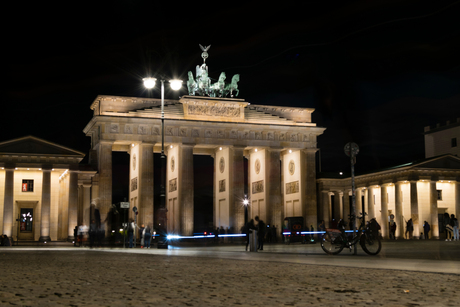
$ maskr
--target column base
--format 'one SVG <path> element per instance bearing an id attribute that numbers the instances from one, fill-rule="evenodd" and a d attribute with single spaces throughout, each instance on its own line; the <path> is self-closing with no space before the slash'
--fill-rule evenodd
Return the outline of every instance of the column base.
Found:
<path id="1" fill-rule="evenodd" d="M 41 236 L 38 241 L 43 243 L 46 242 L 50 242 L 51 240 L 50 236 Z"/>
<path id="2" fill-rule="evenodd" d="M 73 236 L 68 236 L 67 241 L 69 242 L 73 242 L 75 239 L 75 237 Z"/>

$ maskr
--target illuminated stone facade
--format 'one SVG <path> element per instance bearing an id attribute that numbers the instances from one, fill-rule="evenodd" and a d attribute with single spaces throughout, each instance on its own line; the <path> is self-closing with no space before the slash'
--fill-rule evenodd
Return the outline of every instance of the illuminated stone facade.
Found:
<path id="1" fill-rule="evenodd" d="M 201 170 L 193 170 L 193 155 L 211 155 L 214 159 L 214 223 L 216 227 L 232 228 L 237 232 L 244 224 L 244 157 L 249 161 L 248 187 L 250 203 L 248 208 L 250 217 L 258 215 L 268 224 L 281 226 L 285 216 L 294 213 L 304 216 L 308 223 L 315 224 L 317 219 L 315 157 L 318 136 L 326 129 L 317 127 L 311 120 L 313 109 L 270 106 L 252 105 L 242 99 L 229 99 L 185 96 L 178 100 L 165 100 L 165 153 L 167 157 L 166 203 L 168 211 L 168 231 L 188 236 L 194 231 L 193 218 L 193 174 Z M 103 217 L 109 212 L 112 202 L 112 178 L 111 169 L 112 151 L 123 151 L 130 154 L 130 182 L 136 182 L 136 189 L 130 188 L 130 205 L 139 207 L 138 223 L 150 224 L 154 222 L 153 209 L 153 173 L 157 166 L 153 165 L 153 153 L 161 151 L 161 123 L 160 100 L 132 97 L 98 96 L 91 107 L 95 115 L 83 131 L 91 138 L 91 162 L 99 171 L 93 180 L 98 183 L 92 194 L 97 201 Z M 289 188 L 289 193 L 285 194 L 286 184 Z"/>
<path id="2" fill-rule="evenodd" d="M 15 241 L 19 240 L 36 241 L 73 240 L 75 226 L 82 224 L 84 219 L 89 222 L 91 178 L 96 171 L 86 170 L 78 165 L 83 158 L 85 154 L 38 138 L 29 136 L 0 143 L 0 226 L 2 233 L 7 235 Z"/>
<path id="3" fill-rule="evenodd" d="M 446 213 L 460 215 L 460 158 L 452 155 L 446 155 L 427 159 L 422 162 L 408 164 L 370 174 L 355 176 L 356 214 L 364 211 L 368 213 L 368 218 L 375 217 L 382 227 L 382 233 L 385 239 L 389 237 L 388 220 L 390 215 L 394 213 L 397 226 L 396 238 L 404 238 L 406 221 L 412 218 L 414 226 L 413 237 L 418 239 L 423 231 L 423 224 L 426 220 L 431 226 L 430 238 L 440 238 L 440 225 L 438 221 L 441 215 Z M 337 221 L 343 217 L 347 220 L 350 213 L 351 191 L 351 178 L 318 178 L 319 218 L 324 220 L 327 226 L 331 225 L 333 219 Z"/>

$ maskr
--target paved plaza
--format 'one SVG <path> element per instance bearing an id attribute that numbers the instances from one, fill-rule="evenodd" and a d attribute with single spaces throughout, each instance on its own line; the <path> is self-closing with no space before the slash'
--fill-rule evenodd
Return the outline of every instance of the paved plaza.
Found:
<path id="1" fill-rule="evenodd" d="M 262 252 L 245 252 L 243 245 L 176 246 L 169 249 L 78 248 L 67 244 L 57 244 L 53 246 L 20 246 L 0 249 L 2 267 L 0 298 L 0 305 L 38 306 L 283 306 L 458 306 L 460 302 L 460 242 L 431 241 L 427 242 L 416 241 L 386 242 L 380 255 L 376 257 L 366 256 L 359 246 L 357 256 L 345 250 L 338 256 L 325 255 L 318 244 L 305 245 L 301 244 L 267 244 Z"/>

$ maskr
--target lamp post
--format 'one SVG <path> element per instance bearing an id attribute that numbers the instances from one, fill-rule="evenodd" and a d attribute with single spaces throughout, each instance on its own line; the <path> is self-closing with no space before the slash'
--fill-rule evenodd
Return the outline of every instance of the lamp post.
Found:
<path id="1" fill-rule="evenodd" d="M 355 189 L 355 184 L 354 165 L 356 162 L 356 156 L 359 152 L 359 147 L 356 143 L 350 142 L 345 145 L 344 150 L 346 155 L 350 157 L 351 168 L 351 172 L 352 194 L 352 211 L 351 215 L 354 215 L 356 210 L 355 208 L 356 204 Z M 352 220 L 353 228 L 353 236 L 357 235 L 356 234 L 356 217 Z M 355 243 L 354 248 L 354 255 L 358 254 L 357 253 L 357 247 Z M 365 213 L 363 208 L 363 224 L 364 222 L 364 217 Z M 364 203 L 363 206 L 364 208 Z"/>
<path id="2" fill-rule="evenodd" d="M 247 197 L 247 195 L 245 195 L 245 197 L 243 201 L 244 209 L 245 207 L 244 216 L 244 226 L 246 226 L 248 221 L 248 209 L 249 201 Z"/>
<path id="3" fill-rule="evenodd" d="M 159 224 L 158 234 L 159 232 L 158 248 L 168 248 L 167 239 L 167 219 L 166 214 L 167 212 L 165 199 L 166 197 L 165 193 L 166 179 L 166 157 L 164 153 L 164 138 L 165 140 L 164 131 L 164 85 L 165 79 L 160 79 L 161 85 L 161 174 L 160 197 Z M 143 79 L 144 85 L 147 89 L 151 89 L 155 87 L 155 84 L 157 79 L 149 77 Z M 179 90 L 182 85 L 182 81 L 175 79 L 169 81 L 170 85 L 173 90 Z"/>

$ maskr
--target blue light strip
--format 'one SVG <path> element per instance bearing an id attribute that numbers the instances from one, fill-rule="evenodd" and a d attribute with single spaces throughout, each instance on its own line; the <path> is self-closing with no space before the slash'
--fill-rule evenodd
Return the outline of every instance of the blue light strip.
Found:
<path id="1" fill-rule="evenodd" d="M 215 238 L 215 235 L 211 234 L 212 235 L 199 235 L 189 236 L 171 235 L 167 235 L 167 239 L 169 240 L 190 239 L 213 238 Z M 302 232 L 297 232 L 297 234 L 304 235 L 324 234 L 327 232 L 323 231 L 304 231 Z M 245 234 L 222 234 L 217 236 L 221 238 L 230 237 L 244 237 L 247 235 Z M 291 235 L 291 232 L 283 232 L 283 235 Z M 352 233 L 354 231 L 352 230 L 347 230 L 344 232 L 348 233 Z M 154 236 L 159 236 L 158 234 Z"/>

